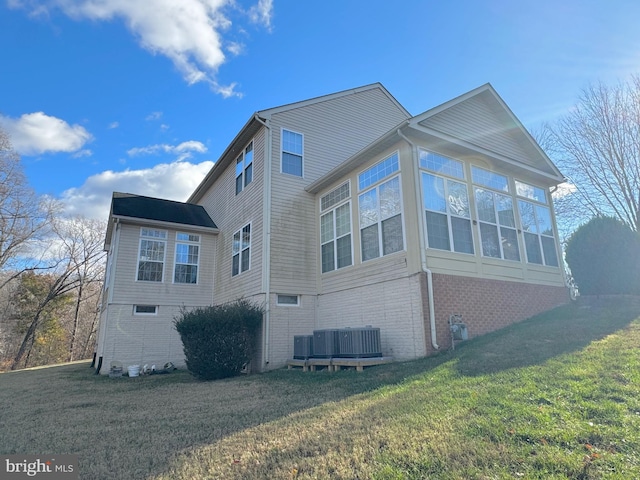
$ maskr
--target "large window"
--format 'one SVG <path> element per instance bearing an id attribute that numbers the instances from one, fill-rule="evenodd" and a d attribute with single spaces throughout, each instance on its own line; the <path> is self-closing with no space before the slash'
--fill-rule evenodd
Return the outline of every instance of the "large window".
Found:
<path id="1" fill-rule="evenodd" d="M 362 262 L 399 251 L 404 249 L 402 214 L 402 205 L 400 183 L 400 177 L 397 176 L 359 195 L 359 212 Z"/>
<path id="2" fill-rule="evenodd" d="M 516 181 L 517 195 L 540 202 L 538 203 L 528 200 L 518 199 L 518 207 L 524 238 L 527 261 L 531 263 L 553 266 L 559 266 L 554 233 L 550 209 L 547 205 L 547 197 L 544 189 Z"/>
<path id="3" fill-rule="evenodd" d="M 251 225 L 249 224 L 238 231 L 234 233 L 232 251 L 232 277 L 246 271 L 250 269 L 250 258 L 251 236 Z"/>
<path id="4" fill-rule="evenodd" d="M 158 230 L 146 228 L 142 228 L 140 235 L 141 236 L 139 249 L 137 279 L 139 281 L 163 282 L 163 277 L 167 232 L 163 230 Z"/>
<path id="5" fill-rule="evenodd" d="M 199 248 L 200 236 L 198 235 L 178 232 L 176 235 L 176 247 L 175 258 L 174 281 L 176 283 L 196 284 L 197 282 L 199 255 Z"/>
<path id="6" fill-rule="evenodd" d="M 350 183 L 347 182 L 321 197 L 320 203 L 321 207 L 320 227 L 321 241 L 321 251 L 322 273 L 331 271 L 352 265 L 351 207 L 351 202 L 347 201 L 350 197 Z"/>
<path id="7" fill-rule="evenodd" d="M 476 206 L 478 217 L 482 255 L 488 257 L 499 258 L 516 261 L 520 261 L 520 257 L 512 196 L 509 193 L 509 186 L 508 177 L 476 166 L 472 166 L 472 177 L 474 184 L 483 186 L 474 188 Z"/>
<path id="8" fill-rule="evenodd" d="M 236 161 L 236 195 L 240 193 L 252 180 L 253 160 L 253 142 L 251 142 L 239 156 Z"/>
<path id="9" fill-rule="evenodd" d="M 282 154 L 281 167 L 282 173 L 285 173 L 301 177 L 303 176 L 303 134 L 298 133 L 283 129 L 282 132 Z"/>
<path id="10" fill-rule="evenodd" d="M 470 210 L 467 184 L 435 174 L 422 172 L 421 176 L 422 182 L 423 204 L 425 210 L 428 246 L 431 248 L 473 254 L 474 250 L 470 216 Z M 420 150 L 420 167 L 464 180 L 464 170 L 462 162 L 434 153 Z"/>

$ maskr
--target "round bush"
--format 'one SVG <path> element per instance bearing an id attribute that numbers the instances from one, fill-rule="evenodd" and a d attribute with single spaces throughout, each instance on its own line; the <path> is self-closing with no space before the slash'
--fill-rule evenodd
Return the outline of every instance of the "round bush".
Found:
<path id="1" fill-rule="evenodd" d="M 182 340 L 187 367 L 192 374 L 201 380 L 214 380 L 238 375 L 256 352 L 256 341 L 263 314 L 263 308 L 242 299 L 232 303 L 216 306 L 194 308 L 190 310 L 184 309 L 173 323 Z"/>
<path id="2" fill-rule="evenodd" d="M 608 217 L 596 217 L 580 227 L 572 234 L 567 243 L 565 251 L 565 258 L 581 294 L 588 295 L 619 294 L 640 294 L 640 235 L 632 230 L 624 223 L 614 218 Z"/>

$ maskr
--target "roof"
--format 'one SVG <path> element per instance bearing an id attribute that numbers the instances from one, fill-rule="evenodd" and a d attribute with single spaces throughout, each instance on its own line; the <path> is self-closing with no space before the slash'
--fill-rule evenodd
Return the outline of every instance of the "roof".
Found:
<path id="1" fill-rule="evenodd" d="M 210 228 L 217 229 L 216 225 L 202 206 L 198 205 L 168 200 L 122 193 L 114 192 L 112 202 L 112 207 L 111 214 L 116 217 L 124 217 L 144 219 L 156 221 Z"/>
<path id="2" fill-rule="evenodd" d="M 371 90 L 378 89 L 392 101 L 404 114 L 408 118 L 412 117 L 409 113 L 388 91 L 380 82 L 346 90 L 284 105 L 255 112 L 249 119 L 219 158 L 186 202 L 197 202 L 202 199 L 205 193 L 228 166 L 233 163 L 238 155 L 255 134 L 265 125 L 272 115 L 323 102 Z"/>

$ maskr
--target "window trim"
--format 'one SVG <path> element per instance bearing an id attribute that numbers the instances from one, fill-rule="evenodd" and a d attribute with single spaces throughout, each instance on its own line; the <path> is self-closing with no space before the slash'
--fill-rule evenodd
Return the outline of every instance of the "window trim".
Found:
<path id="1" fill-rule="evenodd" d="M 376 260 L 391 255 L 407 251 L 404 204 L 401 173 L 399 170 L 392 175 L 387 176 L 375 183 L 370 185 L 365 189 L 358 192 L 358 229 L 360 244 L 360 262 L 363 263 Z M 383 219 L 380 217 L 377 222 L 362 227 L 360 219 L 360 197 L 365 194 L 373 190 L 379 191 L 380 186 L 397 178 L 398 179 L 400 203 L 400 213 Z M 382 229 L 382 222 L 393 218 L 400 215 L 403 246 L 400 250 L 386 254 L 384 254 L 384 241 Z M 362 244 L 363 237 L 362 230 L 375 224 L 378 224 L 378 239 L 379 255 L 375 257 L 364 259 Z M 380 196 L 377 192 L 377 211 L 380 212 Z"/>
<path id="2" fill-rule="evenodd" d="M 558 251 L 557 230 L 554 222 L 553 211 L 551 206 L 547 204 L 542 204 L 532 199 L 525 197 L 517 197 L 516 201 L 518 212 L 519 228 L 522 233 L 525 255 L 526 264 L 555 268 L 560 268 L 562 259 Z M 536 230 L 540 229 L 536 208 L 543 208 L 548 210 L 551 227 L 553 235 L 547 235 L 539 231 L 533 232 L 524 229 L 520 207 L 520 202 L 529 203 L 533 208 L 533 212 Z M 535 235 L 537 238 L 537 242 L 542 260 L 542 264 L 530 261 L 525 238 L 525 235 Z M 557 265 L 548 264 L 542 239 L 543 238 L 552 239 L 554 244 L 554 248 L 555 258 Z"/>
<path id="3" fill-rule="evenodd" d="M 287 128 L 281 127 L 280 138 L 280 174 L 292 175 L 291 176 L 304 179 L 305 169 L 304 153 L 305 147 L 305 137 L 303 133 L 292 130 Z M 301 136 L 302 143 L 301 148 L 302 152 L 300 153 L 288 151 L 284 149 L 284 131 L 291 133 Z M 291 155 L 299 156 L 301 163 L 301 175 L 293 174 L 295 173 L 285 172 L 283 168 L 284 164 L 283 159 L 284 153 L 287 153 Z"/>
<path id="4" fill-rule="evenodd" d="M 249 222 L 233 233 L 232 240 L 232 263 L 232 269 L 231 276 L 235 277 L 251 269 L 251 253 L 252 231 L 252 222 Z M 247 248 L 242 248 L 242 235 L 245 228 L 249 227 L 249 240 Z M 249 260 L 247 269 L 242 270 L 242 253 L 246 250 L 248 250 L 248 254 Z M 234 238 L 238 233 L 240 237 L 239 241 L 240 245 L 238 253 L 234 253 Z M 238 254 L 238 272 L 234 273 L 233 259 Z"/>
<path id="5" fill-rule="evenodd" d="M 478 236 L 480 244 L 480 254 L 482 258 L 497 260 L 503 260 L 511 262 L 522 263 L 522 253 L 520 235 L 520 230 L 518 227 L 518 219 L 516 218 L 517 200 L 511 193 L 497 190 L 481 184 L 473 184 L 472 187 L 475 208 Z M 500 256 L 496 257 L 484 254 L 482 238 L 481 224 L 491 225 L 496 228 L 498 239 L 498 244 Z M 476 189 L 480 189 L 487 192 L 491 193 L 493 197 L 493 212 L 495 216 L 495 223 L 480 219 L 477 197 L 476 196 Z M 508 229 L 514 231 L 516 235 L 518 259 L 505 258 L 504 248 L 500 240 L 502 236 L 501 231 L 502 228 Z M 510 199 L 512 204 L 512 210 L 514 226 L 502 225 L 496 200 L 496 195 L 506 197 Z"/>
<path id="6" fill-rule="evenodd" d="M 396 150 L 391 153 L 385 156 L 380 160 L 371 165 L 357 173 L 356 178 L 358 186 L 357 195 L 361 194 L 387 180 L 387 179 L 391 179 L 394 175 L 401 173 L 400 154 L 400 150 Z M 392 158 L 393 156 L 397 157 L 398 168 L 390 173 L 386 175 L 367 185 L 363 188 L 360 187 L 360 176 L 365 173 Z"/>
<path id="7" fill-rule="evenodd" d="M 198 285 L 199 283 L 201 250 L 201 235 L 182 231 L 176 231 L 175 239 L 173 270 L 172 283 L 178 285 Z M 198 246 L 198 256 L 196 264 L 188 263 L 180 263 L 177 261 L 178 253 L 178 245 Z M 195 283 L 185 282 L 176 282 L 176 270 L 178 265 L 196 265 L 196 279 Z M 191 236 L 197 236 L 199 240 L 183 240 L 178 238 L 180 234 Z"/>
<path id="8" fill-rule="evenodd" d="M 473 195 L 473 188 L 470 196 L 469 191 L 470 183 L 464 178 L 462 179 L 458 177 L 445 174 L 428 169 L 419 165 L 420 177 L 420 182 L 421 214 L 424 219 L 424 231 L 426 248 L 428 249 L 456 254 L 476 256 L 476 240 L 474 230 L 474 226 L 477 220 L 473 219 L 471 202 Z M 453 214 L 450 211 L 448 198 L 444 197 L 445 205 L 445 212 L 438 211 L 426 208 L 424 194 L 424 175 L 429 175 L 443 180 L 445 191 L 448 192 L 449 188 L 447 182 L 451 181 L 457 183 L 465 185 L 469 210 L 469 217 L 466 218 L 462 216 Z M 447 226 L 449 237 L 449 249 L 443 249 L 429 246 L 429 231 L 428 222 L 426 216 L 426 212 L 430 212 L 446 216 L 447 220 Z M 472 252 L 456 251 L 453 230 L 453 218 L 465 220 L 469 222 L 470 227 Z M 464 162 L 462 162 L 464 171 Z M 461 162 L 456 159 L 451 159 L 457 161 Z"/>
<path id="9" fill-rule="evenodd" d="M 319 241 L 320 249 L 320 270 L 321 274 L 326 274 L 350 267 L 354 265 L 354 247 L 353 216 L 353 207 L 351 197 L 350 195 L 348 198 L 323 211 L 320 212 L 319 221 L 319 227 L 320 237 Z M 336 220 L 335 210 L 346 206 L 349 213 L 349 233 L 337 237 Z M 338 266 L 337 244 L 338 240 L 347 236 L 348 234 L 350 237 L 350 262 L 348 265 Z M 334 268 L 331 270 L 323 271 L 322 253 L 322 246 L 333 242 L 334 248 Z M 334 232 L 332 240 L 324 242 L 322 240 L 322 217 L 331 213 L 333 213 L 333 232 Z"/>
<path id="10" fill-rule="evenodd" d="M 133 305 L 133 315 L 136 316 L 156 316 L 158 315 L 158 311 L 159 309 L 157 305 L 152 305 L 137 304 Z M 149 308 L 151 307 L 155 310 L 152 312 L 141 312 L 137 311 L 138 307 L 144 307 Z"/>
<path id="11" fill-rule="evenodd" d="M 141 227 L 137 254 L 135 280 L 137 282 L 145 282 L 155 284 L 160 283 L 164 283 L 165 279 L 164 275 L 166 266 L 167 248 L 168 232 L 167 230 L 145 227 Z M 162 263 L 162 272 L 160 281 L 150 280 L 140 280 L 139 276 L 141 259 L 140 258 L 142 243 L 143 240 L 160 242 L 164 244 L 163 255 L 162 262 L 154 262 L 157 263 Z M 162 234 L 161 236 L 149 235 L 144 234 L 145 231 L 152 232 L 156 232 Z"/>
<path id="12" fill-rule="evenodd" d="M 299 308 L 301 305 L 301 296 L 297 294 L 277 294 L 276 303 L 277 306 L 286 307 L 290 307 Z M 296 303 L 283 303 L 280 301 L 282 297 L 291 297 L 291 298 L 295 297 L 296 301 Z"/>
<path id="13" fill-rule="evenodd" d="M 254 139 L 251 139 L 236 158 L 235 167 L 235 180 L 234 185 L 235 191 L 235 195 L 239 195 L 253 180 L 253 166 L 255 155 Z M 250 146 L 253 153 L 251 160 L 247 165 L 246 161 L 246 153 Z M 251 178 L 247 183 L 247 171 L 251 167 Z M 240 178 L 240 188 L 238 191 L 238 178 Z M 241 171 L 238 173 L 238 165 L 241 165 Z"/>

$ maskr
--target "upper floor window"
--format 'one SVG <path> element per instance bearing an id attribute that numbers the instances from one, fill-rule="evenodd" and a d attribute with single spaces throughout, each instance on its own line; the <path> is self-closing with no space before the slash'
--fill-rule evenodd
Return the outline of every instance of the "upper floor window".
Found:
<path id="1" fill-rule="evenodd" d="M 350 183 L 347 182 L 321 197 L 320 204 L 322 214 L 320 218 L 321 250 L 322 273 L 331 271 L 352 265 L 351 207 L 351 202 L 343 203 L 350 198 Z"/>
<path id="2" fill-rule="evenodd" d="M 303 176 L 303 135 L 295 132 L 283 129 L 282 132 L 282 151 L 281 172 L 301 177 Z"/>
<path id="3" fill-rule="evenodd" d="M 471 226 L 469 200 L 467 188 L 467 184 L 428 173 L 422 172 L 422 180 L 423 198 L 426 220 L 428 247 L 438 249 L 473 254 L 474 250 Z"/>
<path id="4" fill-rule="evenodd" d="M 509 192 L 508 177 L 476 166 L 471 167 L 473 183 L 481 185 L 500 191 Z"/>
<path id="5" fill-rule="evenodd" d="M 196 284 L 198 275 L 199 251 L 200 235 L 177 232 L 176 237 L 175 268 L 174 269 L 174 282 L 179 283 Z"/>
<path id="6" fill-rule="evenodd" d="M 253 158 L 253 142 L 251 142 L 239 156 L 236 161 L 236 195 L 240 193 L 252 180 Z"/>
<path id="7" fill-rule="evenodd" d="M 431 152 L 420 149 L 419 152 L 419 159 L 421 167 L 432 171 L 438 173 L 461 179 L 465 179 L 464 171 L 464 167 L 462 162 Z"/>
<path id="8" fill-rule="evenodd" d="M 137 279 L 139 281 L 144 281 L 163 282 L 163 277 L 167 232 L 163 230 L 159 230 L 146 228 L 141 228 L 141 236 L 139 249 Z"/>
<path id="9" fill-rule="evenodd" d="M 233 234 L 232 254 L 232 277 L 245 271 L 249 270 L 250 266 L 251 231 L 251 225 L 249 224 Z"/>
<path id="10" fill-rule="evenodd" d="M 397 176 L 367 191 L 359 196 L 359 212 L 362 262 L 368 260 L 400 251 L 404 249 L 402 214 L 402 198 L 400 184 L 400 176 Z"/>
<path id="11" fill-rule="evenodd" d="M 358 175 L 358 189 L 363 190 L 399 170 L 399 161 L 397 152 Z"/>
<path id="12" fill-rule="evenodd" d="M 542 188 L 519 181 L 515 180 L 516 191 L 517 195 L 523 197 L 545 204 L 547 204 L 546 190 Z"/>

